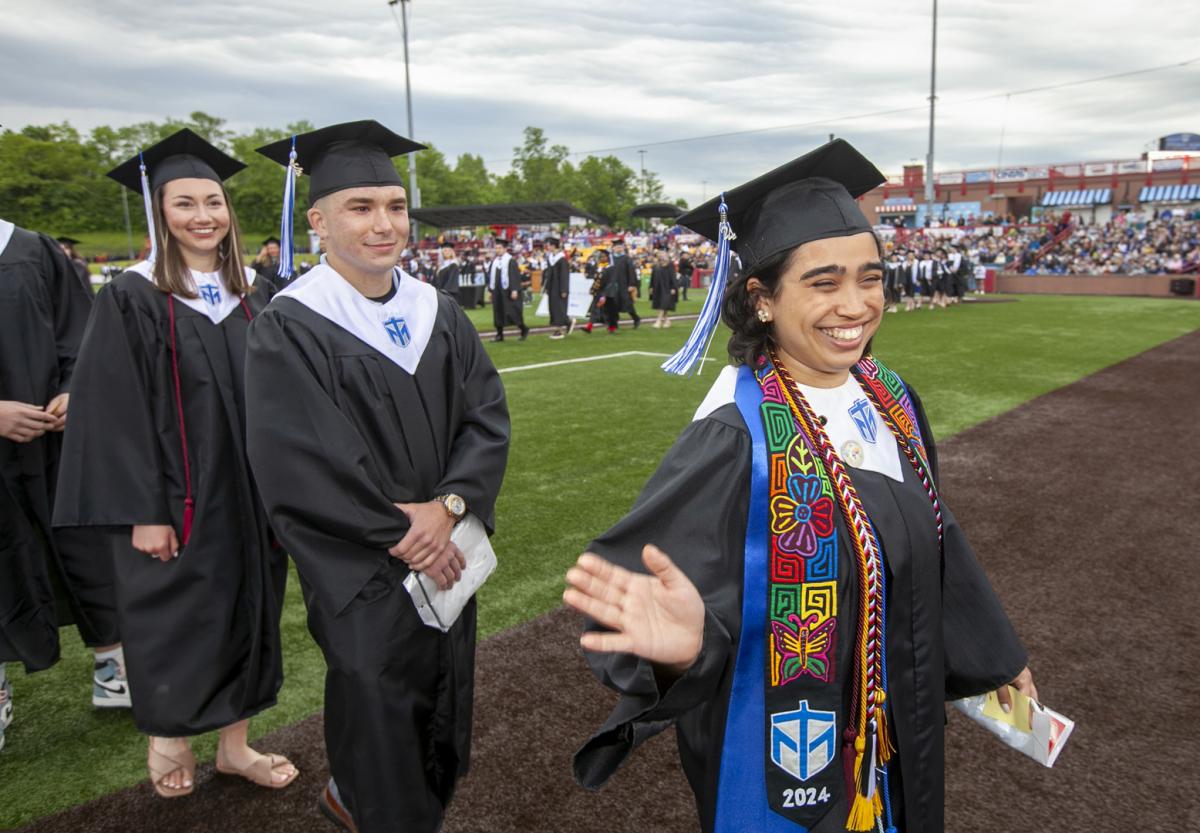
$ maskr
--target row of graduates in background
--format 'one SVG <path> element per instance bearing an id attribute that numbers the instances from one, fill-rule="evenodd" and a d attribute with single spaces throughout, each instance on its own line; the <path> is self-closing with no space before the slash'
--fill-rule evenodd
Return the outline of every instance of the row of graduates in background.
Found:
<path id="1" fill-rule="evenodd" d="M 884 282 L 885 298 L 888 312 L 919 310 L 928 299 L 929 309 L 934 310 L 959 303 L 968 293 L 978 293 L 973 264 L 961 249 L 952 246 L 921 250 L 897 248 L 888 253 L 884 260 Z"/>

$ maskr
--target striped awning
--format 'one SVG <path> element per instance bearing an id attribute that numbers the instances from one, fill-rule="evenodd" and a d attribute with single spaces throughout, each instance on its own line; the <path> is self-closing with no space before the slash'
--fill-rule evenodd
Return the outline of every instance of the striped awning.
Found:
<path id="1" fill-rule="evenodd" d="M 916 205 L 913 203 L 904 203 L 902 204 L 888 204 L 877 206 L 875 210 L 877 213 L 886 214 L 893 214 L 916 213 Z"/>
<path id="2" fill-rule="evenodd" d="M 1200 184 L 1190 184 L 1186 185 L 1148 186 L 1142 188 L 1139 194 L 1138 202 L 1177 202 L 1200 201 Z"/>
<path id="3" fill-rule="evenodd" d="M 1041 205 L 1045 207 L 1090 206 L 1106 204 L 1111 201 L 1112 191 L 1109 187 L 1102 189 L 1094 189 L 1048 192 L 1043 195 Z"/>

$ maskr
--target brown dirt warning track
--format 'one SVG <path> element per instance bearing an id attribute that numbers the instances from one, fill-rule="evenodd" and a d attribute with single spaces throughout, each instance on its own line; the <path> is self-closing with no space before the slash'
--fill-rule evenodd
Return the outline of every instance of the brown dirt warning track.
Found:
<path id="1" fill-rule="evenodd" d="M 1200 631 L 1200 330 L 1142 354 L 959 434 L 940 445 L 943 493 L 968 532 L 1027 646 L 1043 702 L 1077 721 L 1077 729 L 1055 768 L 1049 771 L 1012 752 L 953 712 L 947 737 L 946 829 L 952 833 L 1172 831 L 1200 830 L 1200 799 L 1193 760 L 1199 741 Z M 479 652 L 473 766 L 448 814 L 445 833 L 694 832 L 697 820 L 669 732 L 647 743 L 604 791 L 590 794 L 576 787 L 570 777 L 571 753 L 606 714 L 612 699 L 589 675 L 576 647 L 577 618 L 561 609 L 483 642 Z M 195 795 L 175 801 L 155 799 L 147 784 L 116 793 L 21 828 L 28 833 L 65 833 L 334 831 L 316 809 L 316 793 L 327 777 L 319 715 L 274 733 L 260 746 L 289 755 L 304 773 L 291 788 L 275 793 L 200 768 Z"/>

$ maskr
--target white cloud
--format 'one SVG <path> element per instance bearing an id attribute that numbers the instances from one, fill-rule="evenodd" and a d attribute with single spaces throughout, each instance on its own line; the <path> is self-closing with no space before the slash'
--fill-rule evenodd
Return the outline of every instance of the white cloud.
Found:
<path id="1" fill-rule="evenodd" d="M 632 145 L 616 154 L 635 167 L 639 142 L 646 145 L 646 165 L 662 176 L 670 192 L 694 203 L 707 191 L 736 184 L 817 144 L 833 131 L 852 140 L 887 171 L 926 153 L 930 29 L 929 4 L 863 0 L 835 3 L 695 0 L 688 4 L 532 0 L 516 4 L 415 0 L 409 6 L 416 134 L 448 154 L 481 153 L 494 170 L 504 170 L 525 125 L 543 126 L 551 140 L 578 151 Z M 0 120 L 9 127 L 66 120 L 83 129 L 205 110 L 241 129 L 307 119 L 316 125 L 371 116 L 405 132 L 401 37 L 385 0 L 156 1 L 7 0 L 0 40 L 0 74 L 11 80 L 0 95 Z M 1200 90 L 1200 65 L 1011 98 L 969 102 L 983 96 L 1200 57 L 1200 5 L 1191 0 L 1161 0 L 1153 4 L 1076 0 L 944 0 L 940 5 L 938 167 L 990 166 L 1003 156 L 1005 163 L 1132 157 L 1156 136 L 1180 130 L 1200 131 L 1194 103 Z M 702 141 L 656 144 L 671 139 L 797 123 L 808 126 Z M 841 117 L 909 107 L 913 111 L 849 121 Z"/>

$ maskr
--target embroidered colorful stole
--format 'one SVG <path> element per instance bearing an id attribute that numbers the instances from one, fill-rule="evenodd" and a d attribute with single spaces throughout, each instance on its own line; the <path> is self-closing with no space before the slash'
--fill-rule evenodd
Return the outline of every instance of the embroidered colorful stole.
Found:
<path id="1" fill-rule="evenodd" d="M 891 821 L 886 792 L 886 765 L 894 750 L 886 722 L 886 668 L 884 660 L 885 570 L 879 543 L 847 472 L 817 418 L 783 366 L 764 356 L 755 370 L 740 369 L 735 399 L 751 434 L 754 450 L 745 565 L 742 627 L 726 731 L 717 808 L 717 830 L 792 830 L 814 826 L 834 805 L 845 788 L 851 795 L 848 830 L 866 831 Z M 868 356 L 854 368 L 854 375 L 896 439 L 929 494 L 941 534 L 941 513 L 911 399 L 898 376 Z M 835 512 L 840 512 L 851 538 L 857 596 L 855 610 L 846 611 L 838 595 L 838 539 Z M 843 681 L 837 679 L 838 616 L 853 616 L 852 715 L 843 715 Z M 842 768 L 837 766 L 840 738 L 846 742 Z M 767 802 L 748 801 L 748 795 L 761 795 L 765 784 Z"/>

